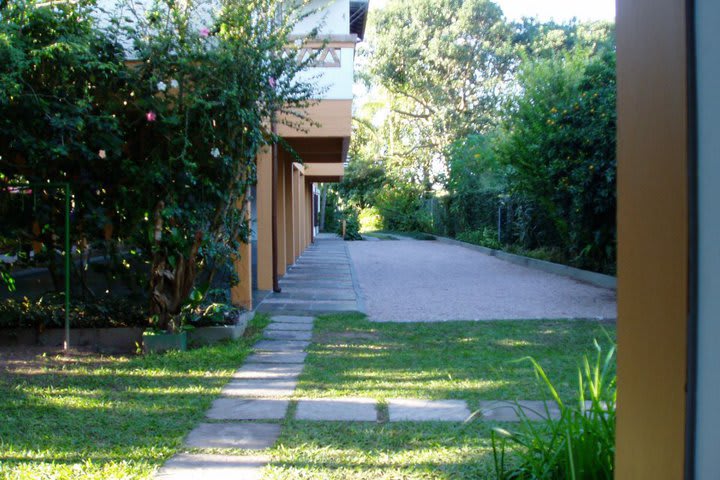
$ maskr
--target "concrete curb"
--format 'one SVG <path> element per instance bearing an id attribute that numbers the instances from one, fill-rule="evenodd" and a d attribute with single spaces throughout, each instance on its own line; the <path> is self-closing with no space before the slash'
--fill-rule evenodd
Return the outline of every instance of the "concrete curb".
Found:
<path id="1" fill-rule="evenodd" d="M 440 242 L 459 246 L 480 252 L 508 262 L 545 272 L 567 277 L 603 288 L 617 290 L 617 278 L 612 276 L 584 270 L 564 265 L 536 259 L 489 248 L 464 242 L 457 240 L 433 234 Z"/>
<path id="2" fill-rule="evenodd" d="M 366 313 L 365 303 L 363 298 L 362 291 L 360 287 L 358 277 L 354 265 L 352 257 L 347 244 L 345 244 L 345 250 L 348 260 L 352 282 L 353 288 L 356 298 L 356 303 L 360 312 L 364 314 Z"/>

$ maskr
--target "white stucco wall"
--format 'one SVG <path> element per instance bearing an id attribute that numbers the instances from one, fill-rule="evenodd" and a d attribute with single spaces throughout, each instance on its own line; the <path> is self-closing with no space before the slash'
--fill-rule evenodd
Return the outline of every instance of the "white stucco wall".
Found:
<path id="1" fill-rule="evenodd" d="M 311 68 L 297 76 L 300 81 L 311 81 L 319 87 L 320 94 L 318 98 L 331 100 L 346 99 L 353 99 L 354 67 L 354 48 L 342 48 L 340 57 L 341 59 L 341 68 Z"/>

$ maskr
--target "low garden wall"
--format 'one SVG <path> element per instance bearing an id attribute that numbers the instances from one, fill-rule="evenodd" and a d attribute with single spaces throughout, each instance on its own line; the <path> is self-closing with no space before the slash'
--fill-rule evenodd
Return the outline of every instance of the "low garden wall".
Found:
<path id="1" fill-rule="evenodd" d="M 71 347 L 89 348 L 99 352 L 112 354 L 119 353 L 133 353 L 142 345 L 144 328 L 73 328 L 70 332 Z M 65 339 L 65 330 L 60 328 L 48 329 L 41 332 L 31 328 L 0 329 L 0 346 L 36 346 L 61 347 Z M 195 347 L 213 344 L 225 340 L 234 340 L 239 338 L 243 335 L 250 317 L 250 313 L 245 313 L 239 316 L 235 325 L 199 327 L 188 332 L 188 346 Z"/>

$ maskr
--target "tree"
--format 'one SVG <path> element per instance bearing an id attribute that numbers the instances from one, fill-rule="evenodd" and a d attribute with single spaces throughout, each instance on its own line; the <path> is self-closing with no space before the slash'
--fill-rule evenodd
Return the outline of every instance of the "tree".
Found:
<path id="1" fill-rule="evenodd" d="M 615 100 L 615 54 L 613 50 L 604 50 L 588 58 L 583 52 L 527 62 L 519 77 L 522 90 L 507 118 L 506 128 L 507 134 L 499 147 L 499 156 L 509 168 L 509 182 L 513 192 L 537 203 L 552 222 L 553 231 L 545 238 L 554 238 L 555 245 L 565 249 L 578 266 L 612 272 L 615 256 L 615 177 L 616 167 L 615 144 L 616 119 Z"/>
<path id="2" fill-rule="evenodd" d="M 295 109 L 307 106 L 314 93 L 313 85 L 296 79 L 297 73 L 307 67 L 313 59 L 298 62 L 293 54 L 285 55 L 293 25 L 299 17 L 279 0 L 250 0 L 241 2 L 221 1 L 216 10 L 210 2 L 155 2 L 145 15 L 134 14 L 126 28 L 134 42 L 134 55 L 139 61 L 133 72 L 136 100 L 125 119 L 130 136 L 125 172 L 133 181 L 124 188 L 124 200 L 136 222 L 142 226 L 136 239 L 151 255 L 150 288 L 150 313 L 157 319 L 159 328 L 178 327 L 174 319 L 188 299 L 206 291 L 218 270 L 229 270 L 241 242 L 247 241 L 249 228 L 245 219 L 245 197 L 255 179 L 255 159 L 260 149 L 280 140 L 269 130 L 269 120 L 283 114 L 287 121 L 302 122 Z M 201 271 L 205 273 L 204 285 L 197 284 Z"/>
<path id="3" fill-rule="evenodd" d="M 53 280 L 59 281 L 55 266 L 57 262 L 55 251 L 63 231 L 64 201 L 62 188 L 42 188 L 39 184 L 69 181 L 72 185 L 73 225 L 72 237 L 84 252 L 88 251 L 89 239 L 102 237 L 102 230 L 110 221 L 116 201 L 115 192 L 110 186 L 120 173 L 120 160 L 124 138 L 118 117 L 121 110 L 121 99 L 127 91 L 123 49 L 105 32 L 98 28 L 93 4 L 85 0 L 50 4 L 29 0 L 18 0 L 5 3 L 0 12 L 0 181 L 34 184 L 34 208 L 32 217 L 4 218 L 6 228 L 16 227 L 24 232 L 24 236 L 42 242 L 42 256 L 48 258 Z"/>
<path id="4" fill-rule="evenodd" d="M 488 0 L 413 0 L 392 2 L 375 17 L 368 62 L 373 76 L 389 94 L 390 112 L 386 122 L 394 123 L 401 134 L 405 148 L 396 145 L 390 155 L 412 160 L 412 168 L 423 171 L 422 176 L 427 188 L 437 181 L 431 177 L 431 171 L 444 170 L 447 148 L 457 139 L 474 132 L 486 132 L 497 123 L 499 106 L 507 91 L 508 82 L 517 59 L 512 30 L 505 21 L 499 7 Z"/>

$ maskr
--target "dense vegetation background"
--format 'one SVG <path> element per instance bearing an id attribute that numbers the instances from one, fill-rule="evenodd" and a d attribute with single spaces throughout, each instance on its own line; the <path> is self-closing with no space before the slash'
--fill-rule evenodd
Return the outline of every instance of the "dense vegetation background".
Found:
<path id="1" fill-rule="evenodd" d="M 500 8 L 488 0 L 395 0 L 371 16 L 367 39 L 361 51 L 362 79 L 369 93 L 356 112 L 351 158 L 344 182 L 330 196 L 328 215 L 335 215 L 333 194 L 339 195 L 340 209 L 348 219 L 358 215 L 363 228 L 408 231 L 426 231 L 610 274 L 615 273 L 615 162 L 615 49 L 614 26 L 605 22 L 556 24 L 527 19 L 520 23 L 506 21 Z"/>

